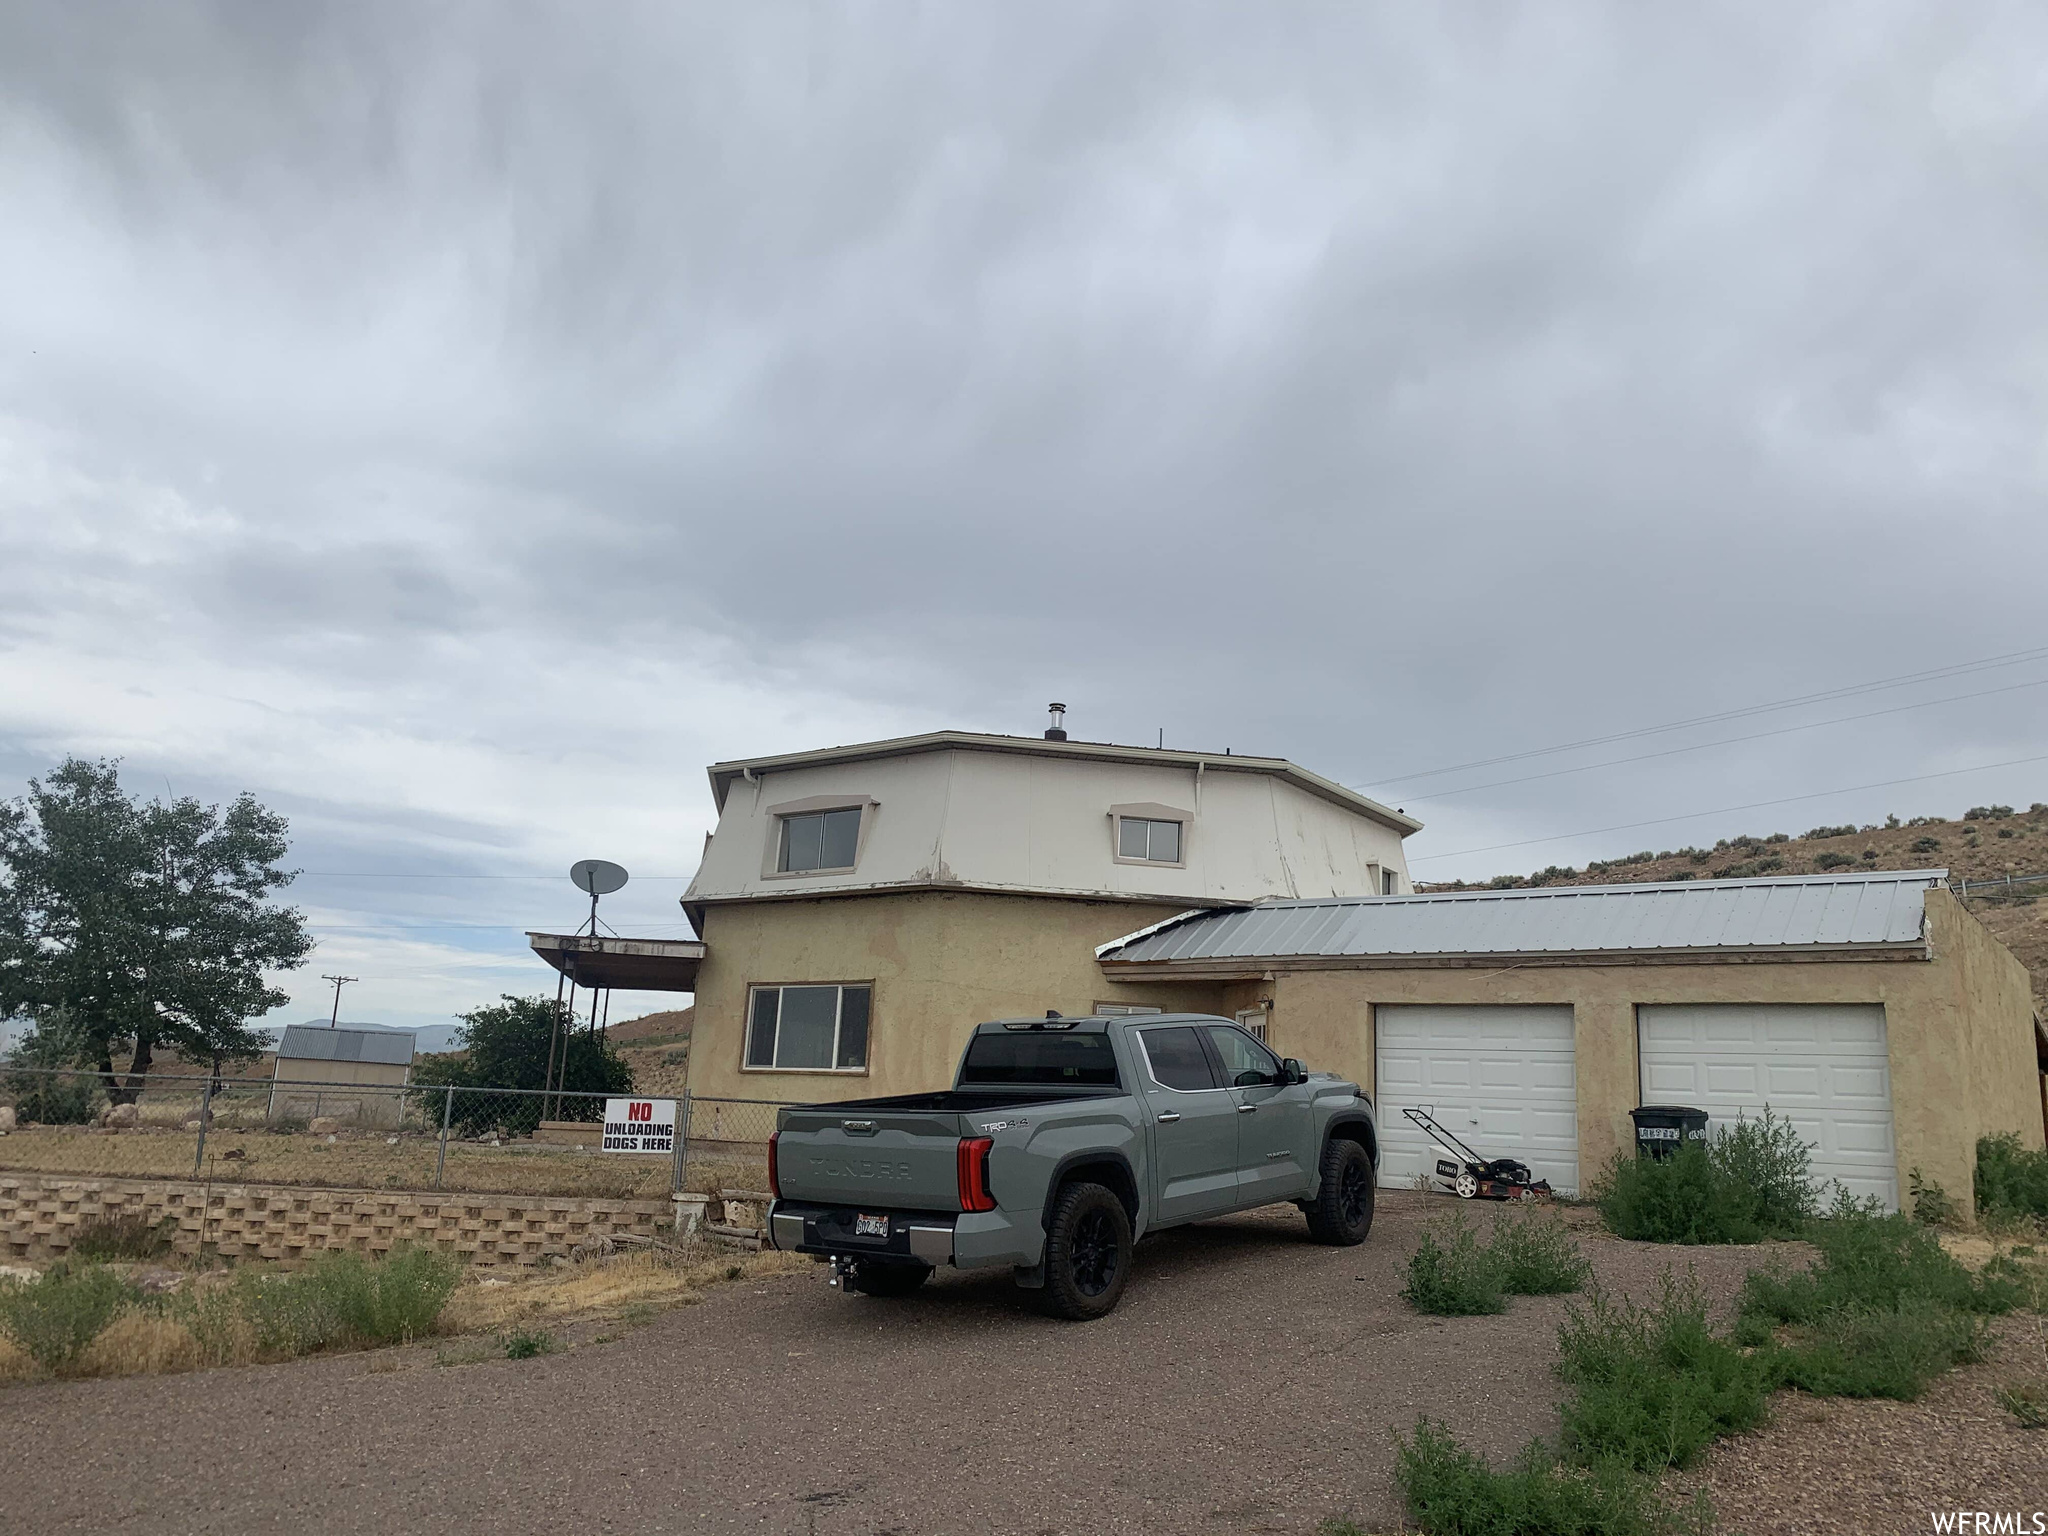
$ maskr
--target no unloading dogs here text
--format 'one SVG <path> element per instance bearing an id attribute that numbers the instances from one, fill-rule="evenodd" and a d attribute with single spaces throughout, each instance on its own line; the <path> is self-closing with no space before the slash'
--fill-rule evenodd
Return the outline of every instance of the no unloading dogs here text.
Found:
<path id="1" fill-rule="evenodd" d="M 677 1122 L 677 1100 L 669 1099 L 607 1098 L 600 1149 L 605 1152 L 673 1154 Z"/>

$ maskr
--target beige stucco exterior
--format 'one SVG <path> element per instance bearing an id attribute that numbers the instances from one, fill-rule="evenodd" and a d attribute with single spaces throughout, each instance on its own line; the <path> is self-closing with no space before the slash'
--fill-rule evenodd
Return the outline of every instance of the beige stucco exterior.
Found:
<path id="1" fill-rule="evenodd" d="M 803 1102 L 933 1090 L 950 1084 L 966 1036 L 982 1020 L 1044 1013 L 1087 1014 L 1097 1003 L 1122 1001 L 1148 1006 L 1213 1008 L 1221 989 L 1209 983 L 1136 985 L 1105 981 L 1093 955 L 1097 946 L 1183 910 L 1177 906 L 956 892 L 913 892 L 738 903 L 711 907 L 704 915 L 706 952 L 698 977 L 689 1087 L 692 1095 Z M 873 984 L 868 1069 L 862 1073 L 744 1069 L 742 1036 L 750 986 L 826 982 Z"/>
<path id="2" fill-rule="evenodd" d="M 1476 961 L 1434 966 L 1393 966 L 1365 961 L 1276 961 L 1265 977 L 1214 981 L 1219 1013 L 1273 999 L 1268 1039 L 1277 1051 L 1372 1086 L 1375 1073 L 1375 1008 L 1392 1004 L 1563 1004 L 1574 1009 L 1580 1167 L 1593 1171 L 1633 1142 L 1629 1111 L 1639 1103 L 1636 1008 L 1649 1004 L 1879 1003 L 1885 1011 L 1900 1191 L 1915 1169 L 1960 1201 L 1970 1199 L 1977 1138 L 2010 1130 L 2031 1147 L 2043 1146 L 2043 1127 L 2029 979 L 2022 964 L 1948 893 L 1938 888 L 1928 893 L 1926 957 L 1841 960 L 1758 959 L 1606 964 Z M 1189 980 L 1165 976 L 1171 965 L 1146 966 L 1179 1006 L 1190 1006 Z"/>

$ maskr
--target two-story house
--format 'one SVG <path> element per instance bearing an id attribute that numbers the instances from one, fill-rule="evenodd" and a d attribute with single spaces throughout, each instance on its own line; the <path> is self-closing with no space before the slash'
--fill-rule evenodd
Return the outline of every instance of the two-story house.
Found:
<path id="1" fill-rule="evenodd" d="M 798 1101 L 916 1091 L 946 1084 L 968 1031 L 981 1019 L 1041 1012 L 1216 1006 L 1216 987 L 1105 982 L 1095 948 L 1189 909 L 1284 897 L 1377 895 L 1411 890 L 1401 842 L 1419 822 L 1282 759 L 1068 741 L 1057 726 L 1043 738 L 949 732 L 717 764 L 708 771 L 720 817 L 683 904 L 701 940 L 690 1078 L 694 1094 Z M 1259 1024 L 1256 984 L 1235 1000 Z"/>

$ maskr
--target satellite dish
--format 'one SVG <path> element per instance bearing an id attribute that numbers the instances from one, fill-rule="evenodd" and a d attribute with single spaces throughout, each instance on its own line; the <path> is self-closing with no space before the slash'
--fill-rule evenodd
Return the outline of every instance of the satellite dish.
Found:
<path id="1" fill-rule="evenodd" d="M 605 860 L 581 860 L 573 865 L 569 877 L 577 887 L 594 898 L 618 891 L 628 883 L 628 871 L 620 865 Z"/>

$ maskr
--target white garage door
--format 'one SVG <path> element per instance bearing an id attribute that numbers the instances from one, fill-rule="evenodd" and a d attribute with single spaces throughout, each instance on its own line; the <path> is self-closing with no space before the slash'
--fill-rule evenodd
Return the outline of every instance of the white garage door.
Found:
<path id="1" fill-rule="evenodd" d="M 1889 1210 L 1898 1208 L 1898 1191 L 1884 1013 L 1880 1005 L 1714 1005 L 1710 1006 L 1642 1006 L 1638 1011 L 1642 1103 L 1692 1105 L 1710 1113 L 1710 1131 L 1743 1115 L 1756 1119 L 1766 1107 L 1789 1120 L 1812 1147 L 1812 1171 L 1819 1181 L 1839 1180 L 1855 1197 L 1878 1196 Z"/>
<path id="2" fill-rule="evenodd" d="M 1378 1121 L 1382 1146 L 1381 1184 L 1391 1187 L 1410 1187 L 1418 1174 L 1432 1174 L 1441 1151 L 1401 1110 L 1429 1107 L 1440 1122 L 1486 1158 L 1518 1157 L 1562 1194 L 1579 1186 L 1573 1015 L 1571 1007 L 1448 1006 L 1390 1005 L 1376 1008 Z"/>

